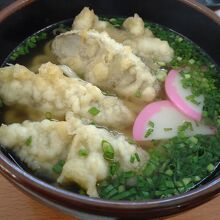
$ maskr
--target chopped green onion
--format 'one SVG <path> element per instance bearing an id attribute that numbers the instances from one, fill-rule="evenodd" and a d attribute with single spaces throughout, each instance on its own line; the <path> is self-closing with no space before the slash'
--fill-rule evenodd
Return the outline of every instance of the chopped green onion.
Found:
<path id="1" fill-rule="evenodd" d="M 146 132 L 144 137 L 146 138 L 150 136 L 153 132 L 154 130 L 151 128 L 146 131 L 148 132 Z"/>
<path id="2" fill-rule="evenodd" d="M 160 66 L 166 66 L 166 64 L 167 63 L 163 62 L 160 61 L 156 63 Z"/>
<path id="3" fill-rule="evenodd" d="M 202 179 L 198 176 L 196 176 L 192 179 L 196 182 L 198 182 Z"/>
<path id="4" fill-rule="evenodd" d="M 115 155 L 113 146 L 108 142 L 109 141 L 103 140 L 101 144 L 102 146 L 103 153 L 103 157 L 107 160 L 111 160 L 110 161 L 114 159 L 114 153 Z"/>
<path id="5" fill-rule="evenodd" d="M 150 136 L 153 132 L 153 129 L 155 125 L 154 122 L 150 121 L 148 123 L 149 128 L 150 127 L 146 132 L 144 137 L 146 138 Z"/>
<path id="6" fill-rule="evenodd" d="M 109 21 L 112 23 L 116 23 L 118 21 L 114 18 L 111 18 Z"/>
<path id="7" fill-rule="evenodd" d="M 113 190 L 108 193 L 105 197 L 107 199 L 108 199 L 117 194 L 119 192 L 114 188 Z"/>
<path id="8" fill-rule="evenodd" d="M 203 111 L 202 113 L 203 117 L 208 117 L 208 112 L 207 111 Z"/>
<path id="9" fill-rule="evenodd" d="M 176 58 L 178 61 L 182 61 L 182 57 L 178 57 Z"/>
<path id="10" fill-rule="evenodd" d="M 122 192 L 117 194 L 110 199 L 115 200 L 119 200 L 126 199 L 126 198 L 131 196 L 137 193 L 136 189 L 135 188 L 131 188 L 130 190 Z"/>
<path id="11" fill-rule="evenodd" d="M 197 144 L 198 142 L 198 138 L 197 138 L 193 136 L 189 138 L 189 141 L 194 144 Z"/>
<path id="12" fill-rule="evenodd" d="M 191 77 L 191 75 L 189 74 L 185 74 L 184 77 L 186 79 L 190 79 Z"/>
<path id="13" fill-rule="evenodd" d="M 148 123 L 149 127 L 154 128 L 154 122 L 150 121 Z"/>
<path id="14" fill-rule="evenodd" d="M 166 170 L 165 174 L 167 174 L 169 176 L 173 176 L 173 171 L 171 169 L 167 169 L 169 170 Z"/>
<path id="15" fill-rule="evenodd" d="M 26 40 L 18 47 L 16 48 L 10 57 L 10 59 L 14 61 L 21 56 L 27 55 L 30 51 L 30 49 L 35 48 L 37 46 L 37 42 L 44 40 L 47 38 L 47 33 L 43 32 L 42 33 L 36 34 L 30 37 Z"/>
<path id="16" fill-rule="evenodd" d="M 134 163 L 135 161 L 135 157 L 136 156 L 132 155 L 130 157 L 130 163 Z"/>
<path id="17" fill-rule="evenodd" d="M 111 174 L 112 176 L 116 174 L 118 171 L 120 167 L 120 163 L 117 161 L 112 161 L 114 162 L 110 162 L 109 167 L 110 176 Z"/>
<path id="18" fill-rule="evenodd" d="M 197 98 L 193 95 L 190 95 L 186 97 L 186 99 L 196 105 L 199 105 L 201 103 L 199 102 L 194 98 Z"/>
<path id="19" fill-rule="evenodd" d="M 100 112 L 100 110 L 99 109 L 95 107 L 91 107 L 88 111 L 91 115 L 95 116 L 99 114 Z"/>
<path id="20" fill-rule="evenodd" d="M 138 154 L 139 153 L 136 153 L 134 154 L 137 161 L 140 162 L 140 158 Z"/>
<path id="21" fill-rule="evenodd" d="M 118 188 L 118 192 L 120 193 L 124 191 L 125 191 L 125 186 L 124 185 L 120 185 Z"/>
<path id="22" fill-rule="evenodd" d="M 131 139 L 127 139 L 127 142 L 130 144 L 137 145 L 137 142 L 135 140 Z"/>
<path id="23" fill-rule="evenodd" d="M 130 156 L 130 163 L 134 163 L 136 159 L 137 162 L 140 162 L 140 158 L 137 152 L 133 154 Z"/>
<path id="24" fill-rule="evenodd" d="M 176 183 L 175 183 L 177 187 L 183 187 L 184 185 L 182 181 L 176 181 Z"/>
<path id="25" fill-rule="evenodd" d="M 195 62 L 195 60 L 194 59 L 190 59 L 189 62 L 190 64 L 194 64 Z"/>
<path id="26" fill-rule="evenodd" d="M 191 178 L 183 178 L 182 181 L 183 182 L 185 186 L 189 184 L 192 180 Z"/>
<path id="27" fill-rule="evenodd" d="M 50 112 L 46 112 L 45 115 L 46 119 L 51 120 L 52 118 L 52 113 Z"/>
<path id="28" fill-rule="evenodd" d="M 106 96 L 111 96 L 115 97 L 116 95 L 108 91 L 102 91 L 102 94 Z"/>
<path id="29" fill-rule="evenodd" d="M 141 98 L 141 94 L 140 90 L 139 90 L 135 92 L 134 96 L 138 98 Z"/>
<path id="30" fill-rule="evenodd" d="M 165 129 L 163 130 L 167 132 L 172 130 L 172 128 L 164 128 Z"/>
<path id="31" fill-rule="evenodd" d="M 207 167 L 207 170 L 210 172 L 214 171 L 215 167 L 214 165 L 210 163 Z"/>
<path id="32" fill-rule="evenodd" d="M 65 161 L 64 160 L 60 160 L 53 166 L 52 170 L 57 174 L 61 174 L 63 167 L 65 163 Z"/>
<path id="33" fill-rule="evenodd" d="M 192 123 L 190 122 L 185 121 L 182 125 L 178 127 L 178 135 L 183 134 L 184 134 L 185 131 L 189 129 L 189 130 L 193 131 Z"/>
<path id="34" fill-rule="evenodd" d="M 115 188 L 111 185 L 107 185 L 107 186 L 103 191 L 102 193 L 106 195 L 107 194 L 113 190 Z"/>
<path id="35" fill-rule="evenodd" d="M 144 199 L 149 199 L 150 197 L 150 193 L 148 192 L 142 191 L 142 195 L 144 196 Z"/>
<path id="36" fill-rule="evenodd" d="M 174 183 L 171 181 L 165 181 L 165 184 L 167 188 L 174 188 Z"/>
<path id="37" fill-rule="evenodd" d="M 124 172 L 124 176 L 127 180 L 128 179 L 134 176 L 136 174 L 132 171 L 126 171 Z"/>
<path id="38" fill-rule="evenodd" d="M 160 196 L 164 193 L 160 191 L 155 191 L 155 196 L 159 197 Z"/>
<path id="39" fill-rule="evenodd" d="M 32 144 L 32 136 L 28 137 L 28 138 L 25 142 L 26 145 L 29 146 Z"/>
<path id="40" fill-rule="evenodd" d="M 184 41 L 183 40 L 183 38 L 181 37 L 177 37 L 177 41 L 180 42 Z"/>
<path id="41" fill-rule="evenodd" d="M 160 81 L 162 82 L 165 81 L 167 74 L 168 71 L 165 69 L 159 69 L 156 74 L 156 78 Z"/>
<path id="42" fill-rule="evenodd" d="M 89 151 L 87 149 L 83 148 L 84 149 L 80 149 L 78 153 L 79 153 L 79 156 L 83 157 L 87 157 L 89 155 Z"/>

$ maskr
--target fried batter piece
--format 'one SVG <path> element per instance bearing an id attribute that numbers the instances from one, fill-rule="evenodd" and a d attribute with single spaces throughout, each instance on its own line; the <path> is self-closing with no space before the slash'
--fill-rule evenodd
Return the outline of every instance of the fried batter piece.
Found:
<path id="1" fill-rule="evenodd" d="M 85 30 L 94 29 L 100 32 L 104 31 L 108 33 L 110 37 L 116 40 L 116 41 L 125 45 L 129 45 L 132 49 L 134 53 L 142 58 L 146 64 L 153 65 L 154 62 L 163 62 L 167 63 L 171 61 L 174 55 L 174 51 L 169 45 L 167 41 L 163 41 L 158 38 L 154 37 L 153 33 L 149 29 L 145 28 L 144 23 L 141 17 L 137 14 L 134 15 L 134 17 L 128 17 L 124 22 L 121 29 L 116 28 L 108 22 L 99 20 L 98 16 L 94 12 L 87 7 L 85 7 L 80 13 L 80 14 L 75 17 L 72 27 L 75 30 Z"/>
<path id="2" fill-rule="evenodd" d="M 110 132 L 104 128 L 99 128 L 93 125 L 87 125 L 82 123 L 82 121 L 74 117 L 73 113 L 68 113 L 66 118 L 69 124 L 70 124 L 69 131 L 74 137 L 67 159 L 60 177 L 59 176 L 58 182 L 61 184 L 71 184 L 74 182 L 80 185 L 86 191 L 89 196 L 98 197 L 96 186 L 97 182 L 106 179 L 109 174 L 109 163 L 107 159 L 105 159 L 103 146 L 104 144 L 112 147 L 114 152 L 114 161 L 118 161 L 120 164 L 120 170 L 127 171 L 134 170 L 141 167 L 147 163 L 149 157 L 147 153 L 141 148 L 129 143 L 125 136 L 120 134 L 114 134 Z M 140 161 L 135 160 L 133 164 L 130 161 L 130 157 L 135 155 L 135 153 L 139 155 Z M 87 152 L 87 154 L 80 154 L 80 151 Z"/>
<path id="3" fill-rule="evenodd" d="M 124 128 L 132 125 L 135 115 L 123 102 L 116 97 L 108 96 L 103 95 L 100 89 L 93 85 L 77 78 L 69 78 L 63 75 L 63 72 L 60 67 L 51 63 L 47 63 L 42 65 L 39 69 L 39 73 L 35 74 L 23 66 L 17 64 L 9 67 L 0 68 L 0 95 L 4 103 L 9 106 L 17 104 L 24 106 L 29 106 L 45 113 L 50 113 L 53 118 L 58 118 L 65 117 L 66 112 L 73 111 L 77 116 L 89 119 L 99 124 L 113 128 Z"/>
<path id="4" fill-rule="evenodd" d="M 130 47 L 121 44 L 109 37 L 107 33 L 101 33 L 94 30 L 83 31 L 75 30 L 60 35 L 53 40 L 52 48 L 60 63 L 65 64 L 72 68 L 77 73 L 83 77 L 87 81 L 88 81 L 102 89 L 114 92 L 120 97 L 130 101 L 133 101 L 141 103 L 146 103 L 152 101 L 156 96 L 159 90 L 159 85 L 155 77 L 147 66 L 131 51 Z"/>
<path id="5" fill-rule="evenodd" d="M 61 160 L 65 161 L 67 157 L 72 140 L 73 136 L 68 134 L 68 129 L 67 122 L 63 122 L 44 120 L 40 122 L 34 122 L 26 121 L 21 124 L 16 123 L 9 125 L 2 125 L 0 128 L 0 142 L 5 148 L 10 149 L 21 159 L 21 161 L 25 162 L 29 168 L 41 175 L 47 176 L 55 181 L 58 176 L 54 171 L 53 173 L 53 167 Z"/>

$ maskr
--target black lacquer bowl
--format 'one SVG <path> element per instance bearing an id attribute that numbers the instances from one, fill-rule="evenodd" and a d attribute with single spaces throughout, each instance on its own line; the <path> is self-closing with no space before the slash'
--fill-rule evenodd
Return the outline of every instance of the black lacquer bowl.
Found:
<path id="1" fill-rule="evenodd" d="M 0 63 L 2 63 L 9 53 L 24 39 L 35 32 L 56 22 L 74 17 L 84 6 L 88 6 L 92 8 L 100 15 L 125 17 L 137 13 L 146 20 L 161 24 L 182 34 L 192 40 L 208 53 L 215 62 L 220 66 L 220 19 L 210 10 L 199 4 L 194 1 L 186 0 L 120 0 L 122 1 L 114 0 L 109 1 L 101 0 L 18 0 L 0 12 Z M 40 180 L 19 168 L 8 155 L 0 151 L 0 172 L 15 185 L 23 191 L 48 205 L 75 216 L 81 219 L 98 219 L 101 217 L 105 219 L 125 218 L 144 219 L 166 216 L 173 214 L 179 213 L 185 210 L 192 208 L 209 200 L 215 196 L 220 192 L 220 177 L 217 177 L 202 186 L 183 194 L 167 199 L 142 202 L 123 202 L 107 201 L 91 198 L 57 188 Z"/>

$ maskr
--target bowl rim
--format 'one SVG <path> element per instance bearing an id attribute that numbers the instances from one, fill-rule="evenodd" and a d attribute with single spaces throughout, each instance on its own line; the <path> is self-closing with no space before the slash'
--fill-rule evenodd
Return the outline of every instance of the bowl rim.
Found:
<path id="1" fill-rule="evenodd" d="M 24 171 L 19 168 L 12 162 L 0 151 L 0 171 L 7 179 L 13 183 L 14 183 L 18 188 L 20 184 L 30 189 L 35 190 L 40 194 L 42 194 L 58 199 L 64 203 L 70 203 L 70 205 L 76 205 L 80 209 L 86 210 L 83 206 L 88 205 L 87 209 L 94 209 L 93 211 L 104 208 L 107 208 L 106 212 L 111 212 L 111 210 L 120 210 L 129 211 L 136 210 L 134 211 L 143 210 L 153 210 L 159 207 L 162 209 L 167 209 L 173 206 L 180 208 L 186 206 L 190 202 L 195 201 L 195 204 L 191 206 L 193 207 L 203 202 L 198 203 L 198 198 L 206 197 L 206 201 L 215 195 L 220 192 L 220 177 L 216 177 L 215 179 L 208 183 L 204 185 L 185 193 L 172 197 L 164 199 L 159 199 L 144 201 L 138 201 L 134 202 L 126 201 L 113 201 L 105 200 L 98 198 L 93 198 L 64 190 L 59 188 L 54 187 Z M 0 23 L 6 19 L 12 14 L 36 1 L 37 0 L 17 0 L 1 11 L 0 12 Z M 214 22 L 218 24 L 220 29 L 220 18 L 212 11 L 206 7 L 197 2 L 190 0 L 177 0 L 193 8 L 201 13 L 205 14 L 208 17 Z"/>
<path id="2" fill-rule="evenodd" d="M 55 187 L 32 175 L 27 172 L 22 170 L 11 161 L 4 155 L 0 151 L 0 171 L 5 177 L 13 182 L 18 182 L 23 185 L 33 189 L 37 189 L 41 191 L 40 193 L 44 193 L 54 195 L 58 198 L 62 200 L 62 199 L 70 201 L 74 199 L 79 202 L 87 205 L 94 206 L 94 202 L 100 207 L 106 207 L 110 208 L 114 205 L 116 209 L 128 209 L 138 208 L 143 209 L 141 208 L 147 209 L 145 208 L 151 209 L 157 207 L 154 205 L 158 205 L 158 201 L 160 203 L 160 207 L 169 207 L 173 205 L 180 207 L 190 200 L 191 201 L 200 197 L 207 194 L 207 189 L 210 195 L 215 194 L 220 191 L 220 177 L 217 177 L 213 180 L 204 185 L 192 190 L 182 194 L 168 198 L 162 199 L 156 199 L 144 201 L 137 201 L 133 202 L 127 201 L 116 201 L 106 200 L 99 198 L 95 198 L 82 195 L 72 192 L 70 192 L 64 189 Z"/>
<path id="3" fill-rule="evenodd" d="M 10 4 L 6 7 L 1 10 L 0 11 L 0 23 L 1 23 L 11 15 L 21 9 L 33 3 L 38 0 L 16 0 L 16 1 Z M 176 0 L 183 3 L 187 5 L 204 14 L 220 26 L 220 17 L 215 14 L 212 10 L 198 2 L 194 0 Z"/>

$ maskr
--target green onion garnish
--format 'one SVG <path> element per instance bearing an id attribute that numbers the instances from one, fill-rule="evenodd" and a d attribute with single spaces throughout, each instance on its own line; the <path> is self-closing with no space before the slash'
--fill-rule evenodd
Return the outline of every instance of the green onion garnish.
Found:
<path id="1" fill-rule="evenodd" d="M 189 62 L 190 64 L 194 64 L 195 62 L 195 60 L 194 59 L 190 59 Z"/>
<path id="2" fill-rule="evenodd" d="M 220 156 L 220 147 L 219 143 L 220 137 L 220 93 L 218 87 L 219 83 L 218 70 L 209 58 L 196 46 L 184 38 L 173 33 L 157 25 L 149 23 L 145 23 L 145 27 L 149 28 L 154 34 L 154 35 L 162 40 L 166 40 L 175 51 L 173 59 L 169 64 L 164 66 L 164 69 L 184 69 L 181 72 L 182 80 L 181 78 L 182 87 L 191 89 L 192 95 L 186 98 L 193 103 L 198 104 L 200 95 L 204 96 L 203 118 L 206 125 L 216 127 L 216 134 L 204 136 L 199 134 L 189 138 L 187 134 L 191 132 L 196 123 L 184 122 L 178 129 L 178 135 L 166 141 L 160 141 L 156 148 L 149 149 L 150 158 L 146 166 L 141 169 L 134 170 L 132 177 L 122 170 L 115 175 L 105 179 L 106 185 L 98 187 L 99 193 L 101 198 L 118 199 L 134 201 L 148 199 L 165 198 L 186 192 L 191 189 L 194 185 L 203 180 L 214 170 L 218 163 Z M 147 137 L 152 133 L 155 127 L 148 125 L 145 131 Z M 122 25 L 121 19 L 116 19 L 112 21 Z M 110 184 L 112 188 L 107 193 L 106 189 Z M 164 131 L 171 131 L 169 125 Z M 159 78 L 163 76 L 163 72 L 159 74 Z M 136 160 L 132 156 L 130 161 Z M 131 189 L 130 195 L 126 194 Z M 162 66 L 164 63 L 157 63 Z"/>
<path id="3" fill-rule="evenodd" d="M 195 176 L 193 180 L 196 182 L 198 182 L 202 179 L 198 176 Z"/>
<path id="4" fill-rule="evenodd" d="M 172 128 L 164 128 L 165 129 L 163 130 L 167 132 L 172 130 Z"/>
<path id="5" fill-rule="evenodd" d="M 197 105 L 198 105 L 201 103 L 199 102 L 194 98 L 197 98 L 193 95 L 190 95 L 185 98 L 194 104 Z"/>
<path id="6" fill-rule="evenodd" d="M 214 165 L 210 163 L 207 167 L 207 169 L 210 173 L 211 172 L 215 169 L 215 166 Z"/>
<path id="7" fill-rule="evenodd" d="M 160 81 L 162 82 L 165 81 L 166 75 L 167 77 L 167 72 L 169 72 L 165 69 L 161 69 L 157 71 L 156 74 L 156 78 Z"/>
<path id="8" fill-rule="evenodd" d="M 106 199 L 110 199 L 110 198 L 118 193 L 117 189 L 114 188 L 109 194 L 105 196 Z"/>
<path id="9" fill-rule="evenodd" d="M 153 132 L 153 129 L 151 128 L 146 131 L 148 132 L 146 132 L 144 137 L 146 138 L 150 136 Z"/>
<path id="10" fill-rule="evenodd" d="M 160 66 L 166 66 L 166 63 L 164 62 L 159 61 L 156 63 Z"/>
<path id="11" fill-rule="evenodd" d="M 130 163 L 134 164 L 132 163 L 134 163 L 136 158 L 134 157 L 136 156 L 132 155 L 130 157 Z"/>
<path id="12" fill-rule="evenodd" d="M 134 153 L 134 154 L 130 156 L 130 163 L 134 163 L 135 161 L 136 159 L 136 161 L 140 162 L 140 158 L 138 154 L 139 153 Z"/>
<path id="13" fill-rule="evenodd" d="M 182 181 L 183 182 L 185 186 L 189 184 L 192 180 L 191 178 L 183 178 Z"/>
<path id="14" fill-rule="evenodd" d="M 102 91 L 102 94 L 106 96 L 111 96 L 116 97 L 116 95 L 108 91 Z"/>
<path id="15" fill-rule="evenodd" d="M 104 140 L 103 140 L 101 144 L 102 146 L 103 153 L 103 157 L 107 160 L 111 160 L 110 161 L 114 159 L 114 149 L 110 143 L 108 141 Z"/>
<path id="16" fill-rule="evenodd" d="M 52 113 L 50 112 L 46 112 L 45 115 L 46 119 L 51 120 L 52 118 Z"/>
<path id="17" fill-rule="evenodd" d="M 139 153 L 136 153 L 134 154 L 137 161 L 140 162 L 140 158 L 138 154 Z"/>
<path id="18" fill-rule="evenodd" d="M 61 174 L 63 167 L 65 163 L 65 161 L 64 160 L 60 160 L 53 166 L 52 170 L 57 174 Z"/>
<path id="19" fill-rule="evenodd" d="M 183 38 L 181 37 L 177 37 L 177 41 L 180 42 L 184 41 L 183 40 Z"/>
<path id="20" fill-rule="evenodd" d="M 32 144 L 32 136 L 28 137 L 28 138 L 25 142 L 26 145 L 29 146 Z"/>
<path id="21" fill-rule="evenodd" d="M 148 124 L 149 128 L 150 127 L 146 132 L 144 137 L 146 138 L 152 134 L 153 133 L 154 123 L 155 122 L 149 121 Z"/>
<path id="22" fill-rule="evenodd" d="M 110 198 L 113 200 L 119 200 L 126 199 L 126 198 L 131 196 L 137 193 L 136 189 L 135 188 L 131 188 L 130 190 L 119 193 L 112 197 Z"/>
<path id="23" fill-rule="evenodd" d="M 185 74 L 184 77 L 186 79 L 190 79 L 191 77 L 191 75 L 189 74 Z"/>
<path id="24" fill-rule="evenodd" d="M 150 121 L 148 123 L 149 127 L 154 128 L 154 122 Z"/>
<path id="25" fill-rule="evenodd" d="M 177 56 L 179 57 L 175 58 L 179 61 L 182 61 L 182 57 Z"/>
<path id="26" fill-rule="evenodd" d="M 186 131 L 189 129 L 191 131 L 193 131 L 192 123 L 190 122 L 185 121 L 182 125 L 178 127 L 178 135 L 180 136 L 184 136 Z"/>
<path id="27" fill-rule="evenodd" d="M 137 145 L 137 142 L 134 140 L 129 138 L 128 140 L 127 138 L 127 142 L 130 144 Z"/>
<path id="28" fill-rule="evenodd" d="M 112 161 L 114 162 L 110 162 L 109 167 L 110 176 L 111 174 L 112 176 L 116 174 L 118 171 L 120 167 L 120 163 L 117 161 Z"/>
<path id="29" fill-rule="evenodd" d="M 138 98 L 142 97 L 141 96 L 141 94 L 140 90 L 139 90 L 135 92 L 134 96 Z"/>
<path id="30" fill-rule="evenodd" d="M 99 114 L 100 112 L 100 110 L 95 107 L 91 107 L 88 111 L 91 115 L 95 116 Z"/>
<path id="31" fill-rule="evenodd" d="M 117 21 L 115 18 L 111 18 L 110 17 L 109 22 L 114 23 L 118 22 Z"/>
<path id="32" fill-rule="evenodd" d="M 87 157 L 89 155 L 89 151 L 88 150 L 84 148 L 85 149 L 80 149 L 78 153 L 79 153 L 79 156 L 83 157 Z"/>
<path id="33" fill-rule="evenodd" d="M 40 41 L 42 41 L 46 39 L 47 37 L 47 33 L 43 32 L 42 32 L 38 34 L 36 34 L 30 37 L 26 40 L 18 47 L 15 50 L 10 57 L 10 61 L 11 60 L 15 61 L 17 59 L 21 56 L 28 55 L 26 54 L 30 53 L 30 49 L 37 47 L 37 43 Z"/>
<path id="34" fill-rule="evenodd" d="M 193 136 L 188 139 L 191 143 L 196 144 L 198 143 L 198 138 L 197 138 Z"/>
<path id="35" fill-rule="evenodd" d="M 173 175 L 173 171 L 171 169 L 167 169 L 169 170 L 166 170 L 165 174 L 169 175 L 167 176 L 172 176 Z"/>

